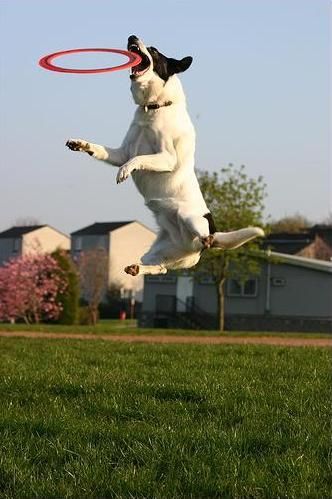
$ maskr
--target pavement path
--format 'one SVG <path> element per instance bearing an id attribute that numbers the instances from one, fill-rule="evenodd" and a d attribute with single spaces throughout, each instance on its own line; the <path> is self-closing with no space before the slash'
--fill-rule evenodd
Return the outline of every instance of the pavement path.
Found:
<path id="1" fill-rule="evenodd" d="M 296 347 L 332 347 L 332 338 L 300 338 L 280 336 L 203 336 L 159 335 L 107 334 L 109 335 L 97 334 L 54 333 L 22 331 L 10 332 L 1 331 L 0 337 L 41 339 L 65 339 L 88 340 L 99 340 L 115 342 L 132 343 L 172 344 L 200 344 L 213 345 L 228 344 L 285 346 Z"/>

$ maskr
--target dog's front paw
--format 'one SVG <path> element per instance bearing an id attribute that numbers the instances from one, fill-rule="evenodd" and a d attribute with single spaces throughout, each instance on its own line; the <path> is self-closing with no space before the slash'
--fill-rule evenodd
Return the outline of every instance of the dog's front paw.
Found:
<path id="1" fill-rule="evenodd" d="M 124 182 L 130 175 L 133 170 L 130 167 L 130 165 L 123 165 L 123 166 L 119 168 L 119 169 L 116 180 L 117 184 Z"/>
<path id="2" fill-rule="evenodd" d="M 93 152 L 89 143 L 83 140 L 77 139 L 70 139 L 66 142 L 66 146 L 71 150 L 74 151 L 85 152 L 89 154 L 89 155 L 93 155 Z"/>
<path id="3" fill-rule="evenodd" d="M 140 164 L 138 159 L 137 158 L 133 158 L 122 166 L 119 169 L 116 180 L 117 184 L 118 184 L 125 181 L 131 174 L 133 172 L 140 169 Z"/>
<path id="4" fill-rule="evenodd" d="M 118 184 L 125 181 L 129 176 L 131 172 L 130 172 L 129 168 L 125 165 L 121 167 L 120 167 L 118 171 L 118 173 L 116 179 L 117 184 Z"/>

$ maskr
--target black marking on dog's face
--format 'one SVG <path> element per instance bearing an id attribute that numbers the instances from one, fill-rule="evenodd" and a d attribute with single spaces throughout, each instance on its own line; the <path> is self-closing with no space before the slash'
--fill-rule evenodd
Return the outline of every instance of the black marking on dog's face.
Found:
<path id="1" fill-rule="evenodd" d="M 176 73 L 182 72 L 189 68 L 192 62 L 193 58 L 189 56 L 179 60 L 167 57 L 161 53 L 154 47 L 147 47 L 153 61 L 153 69 L 158 75 L 162 79 L 166 82 L 168 78 Z"/>
<path id="2" fill-rule="evenodd" d="M 145 47 L 145 46 L 136 35 L 131 35 L 128 39 L 127 47 L 129 51 L 139 54 L 142 59 L 140 63 L 132 68 L 132 73 L 129 77 L 134 80 L 141 76 L 148 71 L 152 63 L 154 72 L 166 83 L 169 78 L 173 75 L 187 70 L 191 65 L 193 58 L 189 56 L 179 60 L 167 57 L 161 53 L 154 47 Z"/>

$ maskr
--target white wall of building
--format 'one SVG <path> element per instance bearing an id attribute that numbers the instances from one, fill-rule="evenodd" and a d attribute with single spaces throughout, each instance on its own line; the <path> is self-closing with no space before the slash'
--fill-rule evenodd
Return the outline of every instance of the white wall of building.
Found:
<path id="1" fill-rule="evenodd" d="M 137 300 L 142 300 L 143 280 L 143 276 L 138 276 L 134 277 L 129 275 L 124 272 L 124 268 L 129 265 L 140 262 L 140 258 L 147 252 L 156 237 L 155 233 L 143 225 L 137 222 L 133 222 L 110 232 L 109 282 L 115 283 L 127 290 L 133 290 L 136 294 Z"/>
<path id="2" fill-rule="evenodd" d="M 46 226 L 41 228 L 25 234 L 23 235 L 22 250 L 22 255 L 25 255 L 33 253 L 50 253 L 54 251 L 59 248 L 65 250 L 70 250 L 70 237 L 67 236 L 50 227 Z"/>

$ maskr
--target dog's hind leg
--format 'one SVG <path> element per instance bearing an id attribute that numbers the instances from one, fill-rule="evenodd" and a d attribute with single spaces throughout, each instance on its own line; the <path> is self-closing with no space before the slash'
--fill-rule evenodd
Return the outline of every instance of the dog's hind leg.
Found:
<path id="1" fill-rule="evenodd" d="M 212 247 L 216 248 L 227 249 L 235 249 L 250 241 L 257 237 L 264 237 L 264 232 L 261 228 L 255 227 L 250 227 L 231 232 L 215 232 L 213 236 L 213 240 Z"/>
<path id="2" fill-rule="evenodd" d="M 206 249 L 212 247 L 214 238 L 214 223 L 212 229 L 209 215 L 212 221 L 212 217 L 209 213 L 208 215 L 200 216 L 194 215 L 196 216 L 184 217 L 182 219 L 183 225 L 186 231 L 188 231 L 194 239 L 193 243 L 197 250 Z"/>
<path id="3" fill-rule="evenodd" d="M 168 269 L 188 268 L 191 267 L 197 263 L 200 257 L 200 249 L 196 252 L 188 252 L 183 249 L 182 245 L 176 245 L 167 231 L 162 229 L 159 233 L 157 238 L 148 251 L 148 252 L 143 255 L 140 263 L 136 263 L 128 266 L 124 269 L 126 273 L 134 276 L 141 275 L 153 275 L 166 274 Z"/>
<path id="4" fill-rule="evenodd" d="M 155 275 L 168 273 L 164 263 L 168 255 L 171 255 L 174 250 L 174 246 L 168 234 L 165 230 L 161 230 L 156 239 L 148 251 L 142 257 L 140 263 L 136 263 L 125 267 L 124 271 L 132 276 L 143 275 Z"/>
<path id="5" fill-rule="evenodd" d="M 133 276 L 142 275 L 156 275 L 165 274 L 167 273 L 167 269 L 162 265 L 147 265 L 137 264 L 133 264 L 126 267 L 125 267 L 124 271 L 128 274 Z"/>

